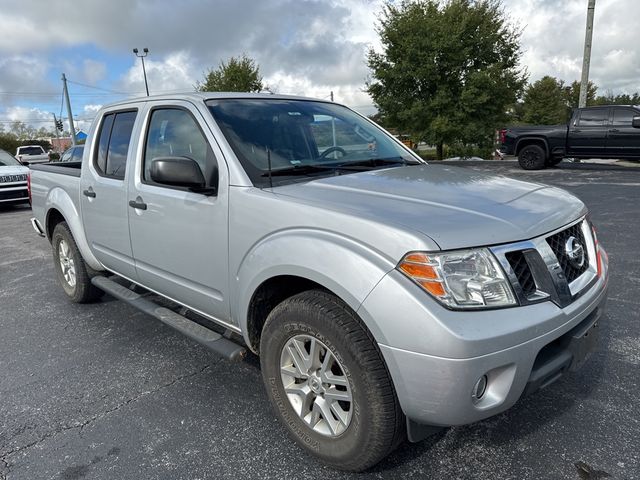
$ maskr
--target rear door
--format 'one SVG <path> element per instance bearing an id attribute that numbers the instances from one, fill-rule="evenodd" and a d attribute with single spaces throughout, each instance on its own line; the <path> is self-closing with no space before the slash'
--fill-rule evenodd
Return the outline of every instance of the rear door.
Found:
<path id="1" fill-rule="evenodd" d="M 136 275 L 129 235 L 127 189 L 126 179 L 135 154 L 135 149 L 130 147 L 132 138 L 136 138 L 134 131 L 137 114 L 137 108 L 107 112 L 104 114 L 95 132 L 88 161 L 82 168 L 80 196 L 83 222 L 87 239 L 96 257 L 105 267 L 135 281 Z"/>
<path id="2" fill-rule="evenodd" d="M 229 321 L 228 238 L 228 172 L 220 150 L 198 109 L 189 102 L 177 100 L 171 103 L 150 103 L 141 137 L 144 143 L 140 151 L 135 177 L 131 178 L 128 199 L 135 202 L 129 209 L 129 221 L 133 251 L 140 284 L 224 323 Z M 187 157 L 197 162 L 209 187 L 217 186 L 217 194 L 209 196 L 180 187 L 157 184 L 150 177 L 151 162 L 158 157 Z"/>
<path id="3" fill-rule="evenodd" d="M 640 129 L 632 127 L 632 120 L 634 116 L 640 116 L 640 111 L 634 109 L 629 107 L 611 107 L 611 124 L 608 131 L 607 152 L 609 157 L 636 157 L 640 158 Z"/>
<path id="4" fill-rule="evenodd" d="M 608 130 L 609 114 L 609 108 L 586 108 L 579 111 L 569 128 L 568 137 L 568 146 L 569 156 L 573 155 L 587 158 L 591 157 L 606 156 L 606 146 Z"/>

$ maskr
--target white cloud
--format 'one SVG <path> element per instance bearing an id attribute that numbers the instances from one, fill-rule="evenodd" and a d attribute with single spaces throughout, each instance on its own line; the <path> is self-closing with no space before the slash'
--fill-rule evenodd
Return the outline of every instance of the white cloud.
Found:
<path id="1" fill-rule="evenodd" d="M 58 72 L 65 71 L 70 79 L 112 90 L 143 95 L 145 90 L 140 61 L 131 54 L 132 47 L 149 47 L 151 51 L 145 61 L 151 94 L 165 91 L 190 90 L 208 68 L 217 66 L 220 61 L 245 53 L 256 60 L 267 85 L 273 86 L 278 92 L 327 97 L 332 90 L 336 100 L 366 111 L 373 102 L 362 90 L 369 72 L 365 62 L 368 48 L 381 48 L 375 27 L 384 0 L 271 0 L 267 2 L 236 0 L 174 2 L 167 0 L 86 0 L 79 8 L 77 1 L 3 0 L 0 17 L 0 92 L 14 92 L 14 95 L 0 95 L 0 110 L 27 102 L 21 92 L 46 92 L 49 96 L 28 98 L 31 103 L 46 103 L 43 109 L 59 112 L 59 97 L 50 94 L 59 91 Z M 580 77 L 587 1 L 583 0 L 503 0 L 504 12 L 522 27 L 522 64 L 528 68 L 532 82 L 549 74 L 570 82 Z M 627 92 L 640 91 L 640 51 L 633 36 L 640 16 L 640 0 L 598 0 L 596 10 L 591 75 L 602 91 Z M 95 97 L 73 85 L 74 109 L 82 113 L 82 100 L 92 105 L 118 98 L 94 91 Z M 122 73 L 121 59 L 115 67 L 112 58 L 128 59 L 130 66 Z M 91 57 L 94 50 L 100 51 L 101 59 Z M 90 113 L 86 110 L 79 117 L 86 118 Z"/>
<path id="2" fill-rule="evenodd" d="M 158 61 L 148 57 L 144 59 L 150 94 L 157 94 L 174 91 L 192 91 L 197 78 L 194 73 L 198 70 L 190 56 L 185 52 L 177 52 L 167 56 L 162 60 Z M 144 95 L 145 89 L 143 70 L 139 59 L 133 64 L 118 82 L 117 89 L 122 91 L 131 92 L 140 95 Z"/>
<path id="3" fill-rule="evenodd" d="M 94 85 L 99 83 L 105 78 L 107 70 L 106 63 L 90 59 L 85 59 L 83 62 L 83 71 L 82 75 L 84 80 L 88 83 Z"/>

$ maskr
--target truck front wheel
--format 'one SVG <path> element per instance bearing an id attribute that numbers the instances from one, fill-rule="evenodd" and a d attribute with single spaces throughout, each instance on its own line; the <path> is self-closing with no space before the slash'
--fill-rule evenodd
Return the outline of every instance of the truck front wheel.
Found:
<path id="1" fill-rule="evenodd" d="M 304 449 L 332 467 L 350 471 L 362 471 L 374 465 L 391 452 L 405 437 L 405 420 L 400 408 L 393 385 L 380 351 L 371 335 L 360 322 L 355 313 L 335 296 L 323 291 L 314 290 L 301 293 L 282 302 L 270 313 L 262 332 L 260 346 L 261 368 L 268 395 L 276 414 L 292 438 Z"/>
<path id="2" fill-rule="evenodd" d="M 546 152 L 541 146 L 533 144 L 524 146 L 519 152 L 518 157 L 519 165 L 526 170 L 537 170 L 545 168 L 546 158 Z"/>
<path id="3" fill-rule="evenodd" d="M 84 261 L 66 222 L 60 222 L 55 227 L 53 232 L 51 241 L 54 260 L 54 266 L 57 276 L 64 291 L 71 300 L 76 303 L 85 303 L 99 298 L 103 293 L 91 283 L 91 278 L 88 272 L 88 268 Z"/>

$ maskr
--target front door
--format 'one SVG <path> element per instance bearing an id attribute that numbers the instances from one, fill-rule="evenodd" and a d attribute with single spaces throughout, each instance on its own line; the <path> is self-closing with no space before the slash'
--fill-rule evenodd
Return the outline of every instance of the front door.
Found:
<path id="1" fill-rule="evenodd" d="M 227 323 L 229 319 L 228 284 L 228 174 L 222 155 L 204 121 L 201 113 L 190 103 L 177 101 L 172 106 L 151 104 L 146 117 L 143 136 L 145 144 L 134 177 L 130 183 L 129 199 L 142 208 L 130 207 L 129 221 L 132 247 L 140 283 L 145 286 L 193 309 Z M 151 163 L 158 157 L 187 157 L 197 162 L 207 182 L 207 187 L 217 187 L 217 195 L 207 195 L 190 191 L 186 188 L 155 183 L 150 177 Z"/>
<path id="2" fill-rule="evenodd" d="M 634 128 L 632 125 L 632 119 L 636 116 L 640 116 L 640 111 L 627 107 L 612 107 L 612 117 L 608 135 L 607 148 L 608 156 L 612 158 L 618 156 L 640 158 L 640 128 Z"/>
<path id="3" fill-rule="evenodd" d="M 574 155 L 580 157 L 592 158 L 606 155 L 606 147 L 609 117 L 609 108 L 588 108 L 580 111 L 579 115 L 569 127 L 568 138 L 568 148 L 569 152 L 568 156 Z"/>
<path id="4" fill-rule="evenodd" d="M 80 203 L 86 236 L 96 258 L 108 269 L 134 280 L 136 275 L 129 235 L 126 177 L 135 156 L 135 148 L 129 148 L 137 114 L 136 110 L 105 112 L 94 134 L 95 141 L 89 146 L 91 150 L 87 164 L 82 167 Z"/>

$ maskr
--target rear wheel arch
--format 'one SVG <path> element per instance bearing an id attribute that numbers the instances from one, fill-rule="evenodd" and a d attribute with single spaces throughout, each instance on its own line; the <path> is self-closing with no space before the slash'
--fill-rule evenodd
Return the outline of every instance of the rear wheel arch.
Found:
<path id="1" fill-rule="evenodd" d="M 54 229 L 59 223 L 66 222 L 66 220 L 62 213 L 56 208 L 51 208 L 47 213 L 45 224 L 45 231 L 48 239 L 51 241 Z"/>
<path id="2" fill-rule="evenodd" d="M 541 147 L 545 150 L 547 157 L 551 156 L 550 155 L 549 148 L 547 141 L 545 139 L 536 137 L 526 137 L 521 139 L 516 143 L 515 154 L 516 156 L 519 155 L 520 151 L 527 146 L 533 145 L 537 145 Z"/>

